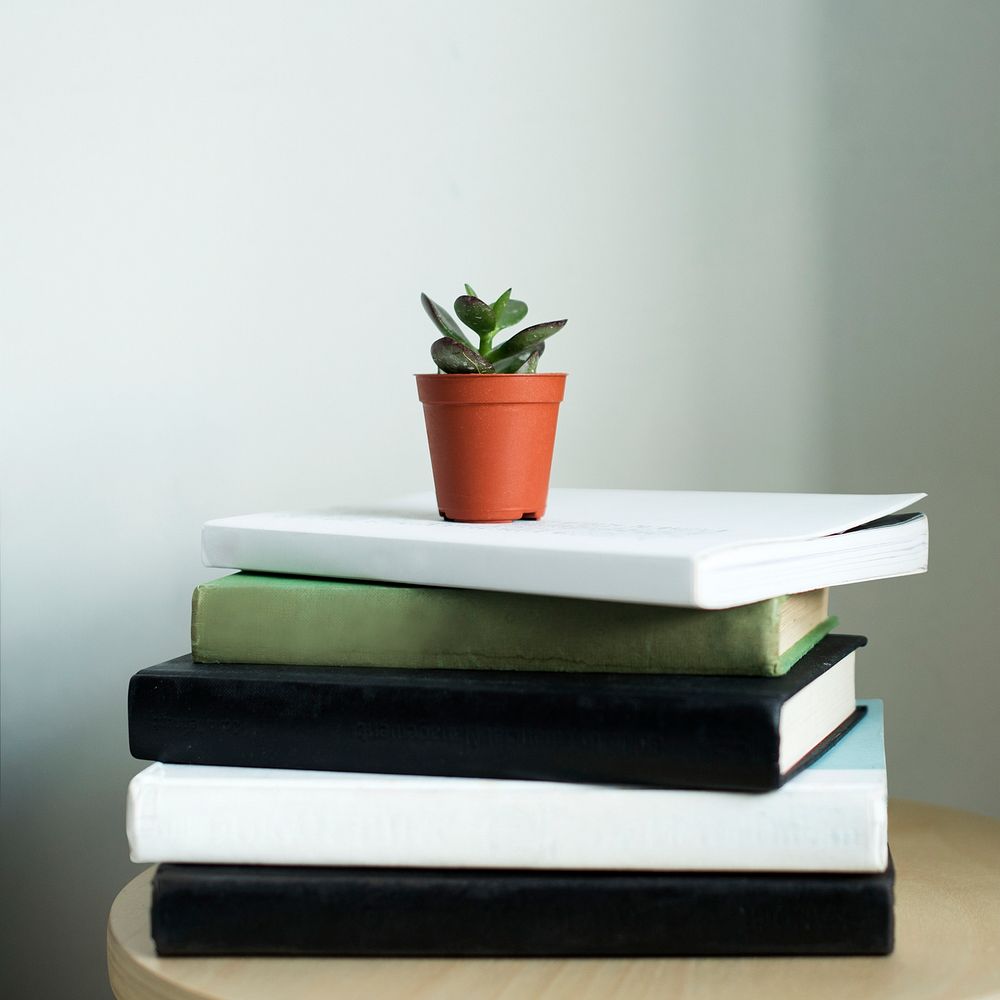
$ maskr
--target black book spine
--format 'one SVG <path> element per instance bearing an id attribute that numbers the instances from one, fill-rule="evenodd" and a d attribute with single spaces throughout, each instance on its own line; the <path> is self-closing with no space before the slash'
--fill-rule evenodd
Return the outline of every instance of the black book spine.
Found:
<path id="1" fill-rule="evenodd" d="M 765 792 L 780 785 L 778 720 L 783 700 L 865 641 L 858 637 L 829 636 L 785 678 L 652 677 L 648 676 L 325 667 L 301 668 L 194 664 L 186 657 L 135 674 L 129 686 L 130 752 L 138 758 L 172 763 L 547 780 Z M 858 712 L 802 761 L 803 765 L 837 739 L 858 718 Z"/>
<path id="2" fill-rule="evenodd" d="M 562 872 L 420 869 L 310 868 L 160 864 L 154 879 L 151 932 L 160 955 L 489 956 L 642 956 L 881 955 L 893 948 L 893 871 L 875 875 Z"/>

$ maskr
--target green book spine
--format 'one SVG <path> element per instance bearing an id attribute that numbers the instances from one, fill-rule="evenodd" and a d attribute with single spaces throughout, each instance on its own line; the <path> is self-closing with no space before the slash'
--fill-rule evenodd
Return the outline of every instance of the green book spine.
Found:
<path id="1" fill-rule="evenodd" d="M 193 594 L 192 653 L 198 662 L 331 666 L 712 674 L 779 676 L 835 626 L 836 619 L 828 618 L 782 655 L 778 654 L 781 598 L 719 611 L 604 602 L 481 591 L 238 573 L 198 586 Z"/>

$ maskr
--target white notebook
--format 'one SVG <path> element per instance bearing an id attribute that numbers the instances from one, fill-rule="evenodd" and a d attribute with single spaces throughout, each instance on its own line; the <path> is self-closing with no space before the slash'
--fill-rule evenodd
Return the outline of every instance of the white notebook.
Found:
<path id="1" fill-rule="evenodd" d="M 443 522 L 430 492 L 371 507 L 246 515 L 209 521 L 202 531 L 203 558 L 209 566 L 268 572 L 527 593 L 628 602 L 711 608 L 731 607 L 781 595 L 925 571 L 927 567 L 927 523 L 924 515 L 888 518 L 925 494 L 867 495 L 729 493 L 553 489 L 542 521 L 476 525 Z"/>
<path id="2" fill-rule="evenodd" d="M 708 792 L 524 781 L 154 764 L 134 777 L 128 791 L 127 829 L 132 861 L 243 864 L 641 870 L 879 872 L 887 867 L 887 800 L 881 701 L 866 701 L 867 714 L 837 745 L 781 788 L 767 793 Z"/>

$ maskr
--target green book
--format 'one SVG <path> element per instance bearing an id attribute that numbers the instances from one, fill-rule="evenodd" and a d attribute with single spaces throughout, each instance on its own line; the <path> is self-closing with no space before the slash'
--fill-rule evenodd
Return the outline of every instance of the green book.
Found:
<path id="1" fill-rule="evenodd" d="M 750 675 L 781 676 L 837 624 L 828 613 L 828 590 L 819 590 L 722 610 L 705 610 L 448 588 L 268 575 L 243 572 L 197 586 L 192 599 L 192 653 L 198 662 L 329 666 Z"/>

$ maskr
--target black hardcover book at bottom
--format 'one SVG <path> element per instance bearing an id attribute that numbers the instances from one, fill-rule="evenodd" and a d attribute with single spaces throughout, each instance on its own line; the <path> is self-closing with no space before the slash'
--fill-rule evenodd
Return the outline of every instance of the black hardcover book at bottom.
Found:
<path id="1" fill-rule="evenodd" d="M 130 748 L 134 757 L 168 763 L 549 780 L 747 791 L 773 790 L 830 746 L 857 720 L 850 655 L 867 641 L 859 636 L 829 635 L 780 678 L 335 667 L 298 667 L 193 663 L 189 655 L 140 671 L 131 678 L 128 702 Z M 836 713 L 805 712 L 808 732 L 790 762 L 782 767 L 783 715 L 794 696 L 830 690 L 829 678 L 842 675 Z"/>
<path id="2" fill-rule="evenodd" d="M 152 935 L 160 955 L 471 956 L 652 956 L 883 955 L 893 948 L 893 870 L 882 874 L 787 874 L 560 872 L 433 869 L 328 868 L 162 864 L 153 882 Z"/>

